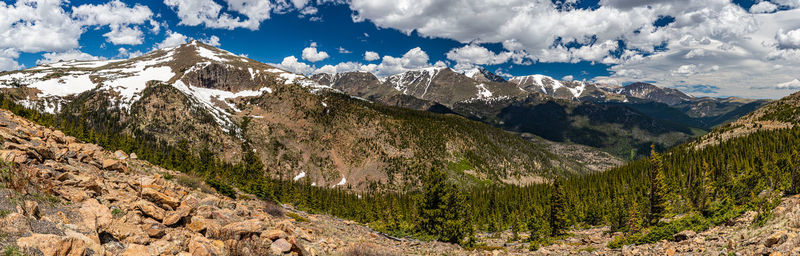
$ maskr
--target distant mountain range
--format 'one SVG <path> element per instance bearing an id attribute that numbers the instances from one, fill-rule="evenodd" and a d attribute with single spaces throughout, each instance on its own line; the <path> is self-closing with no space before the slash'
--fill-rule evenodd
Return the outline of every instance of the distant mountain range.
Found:
<path id="1" fill-rule="evenodd" d="M 544 75 L 533 75 L 513 77 L 507 80 L 483 68 L 476 68 L 461 73 L 441 66 L 410 71 L 380 79 L 368 72 L 351 72 L 335 74 L 317 74 L 309 77 L 315 81 L 355 96 L 388 105 L 425 110 L 442 113 L 451 112 L 473 119 L 491 124 L 509 131 L 534 134 L 553 141 L 575 143 L 601 148 L 621 157 L 631 157 L 647 151 L 651 143 L 663 148 L 667 148 L 700 135 L 718 125 L 735 119 L 763 105 L 769 101 L 737 98 L 692 97 L 676 89 L 663 88 L 647 83 L 633 83 L 622 87 L 581 81 L 560 81 Z"/>
<path id="2" fill-rule="evenodd" d="M 230 163 L 240 163 L 252 150 L 271 176 L 328 187 L 348 187 L 359 190 L 376 187 L 397 190 L 417 186 L 420 177 L 431 168 L 446 168 L 454 179 L 466 185 L 482 182 L 525 184 L 542 181 L 550 176 L 594 172 L 620 164 L 620 160 L 607 153 L 585 146 L 550 142 L 534 135 L 517 136 L 488 125 L 455 115 L 446 115 L 378 104 L 341 93 L 338 84 L 346 84 L 347 92 L 374 101 L 378 98 L 393 105 L 444 113 L 452 112 L 449 106 L 477 95 L 481 89 L 499 93 L 506 87 L 509 94 L 519 90 L 506 83 L 490 83 L 484 85 L 449 69 L 424 69 L 380 80 L 365 72 L 317 77 L 319 82 L 195 41 L 174 48 L 158 50 L 139 57 L 124 60 L 59 62 L 23 70 L 0 73 L 0 90 L 5 98 L 41 112 L 58 115 L 60 120 L 80 120 L 81 132 L 124 133 L 140 139 L 155 140 L 198 154 L 209 151 L 217 158 Z M 465 86 L 472 86 L 472 91 L 461 90 Z M 451 95 L 441 89 L 446 84 Z M 486 99 L 494 99 L 494 95 L 484 95 Z"/>

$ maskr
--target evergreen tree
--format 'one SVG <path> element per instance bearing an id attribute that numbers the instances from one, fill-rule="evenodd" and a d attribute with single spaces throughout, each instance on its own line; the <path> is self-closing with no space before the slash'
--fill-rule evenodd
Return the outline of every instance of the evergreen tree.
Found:
<path id="1" fill-rule="evenodd" d="M 666 190 L 665 177 L 662 156 L 655 151 L 655 147 L 651 146 L 650 168 L 649 175 L 650 186 L 649 197 L 649 212 L 648 219 L 650 224 L 655 224 L 662 218 L 666 210 Z"/>
<path id="2" fill-rule="evenodd" d="M 553 185 L 550 203 L 550 225 L 551 236 L 557 236 L 563 234 L 567 230 L 567 225 L 566 198 L 562 182 L 560 178 L 555 178 Z"/>
<path id="3" fill-rule="evenodd" d="M 642 228 L 642 220 L 637 201 L 634 199 L 630 199 L 628 206 L 627 233 L 634 233 L 639 232 Z"/>
<path id="4" fill-rule="evenodd" d="M 435 237 L 441 241 L 455 243 L 461 243 L 464 238 L 472 234 L 472 227 L 470 222 L 468 209 L 470 208 L 465 196 L 452 184 L 448 184 L 446 173 L 434 167 L 429 173 L 425 179 L 423 200 L 421 212 L 421 220 L 420 227 L 422 231 Z"/>
<path id="5" fill-rule="evenodd" d="M 793 149 L 791 156 L 792 161 L 790 163 L 791 172 L 790 179 L 791 182 L 789 192 L 790 190 L 790 194 L 796 194 L 800 193 L 800 153 L 795 149 Z"/>

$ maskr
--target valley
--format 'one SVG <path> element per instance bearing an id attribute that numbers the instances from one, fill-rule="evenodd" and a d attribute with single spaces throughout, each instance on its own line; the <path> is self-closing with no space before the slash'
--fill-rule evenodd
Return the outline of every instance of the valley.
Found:
<path id="1" fill-rule="evenodd" d="M 358 250 L 399 255 L 462 254 L 643 254 L 719 252 L 757 253 L 788 252 L 797 241 L 795 227 L 799 178 L 796 145 L 800 145 L 796 94 L 774 101 L 727 98 L 695 98 L 676 90 L 640 83 L 617 87 L 534 76 L 506 80 L 485 70 L 460 73 L 448 68 L 422 69 L 380 79 L 369 73 L 320 74 L 307 78 L 195 41 L 126 60 L 56 63 L 18 71 L 0 73 L 0 107 L 4 108 L 3 158 L 6 162 L 5 193 L 21 199 L 9 202 L 3 222 L 27 222 L 31 229 L 6 230 L 2 246 L 47 252 L 134 254 L 252 255 L 262 253 L 312 255 L 358 255 Z M 763 234 L 792 228 L 776 240 Z M 60 244 L 57 251 L 39 241 Z M 55 227 L 42 230 L 30 222 Z"/>

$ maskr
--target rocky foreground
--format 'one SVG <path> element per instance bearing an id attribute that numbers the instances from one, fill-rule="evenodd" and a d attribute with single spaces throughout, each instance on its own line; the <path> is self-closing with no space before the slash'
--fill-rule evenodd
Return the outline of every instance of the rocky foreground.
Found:
<path id="1" fill-rule="evenodd" d="M 5 255 L 109 255 L 434 255 L 717 255 L 724 254 L 747 255 L 800 255 L 800 197 L 788 197 L 775 209 L 773 217 L 763 226 L 753 226 L 754 212 L 749 212 L 725 225 L 697 233 L 685 231 L 675 236 L 672 241 L 610 249 L 606 245 L 620 234 L 609 234 L 606 228 L 574 230 L 571 236 L 532 252 L 523 237 L 516 241 L 509 239 L 509 233 L 478 234 L 478 240 L 484 250 L 466 250 L 456 245 L 389 237 L 354 222 L 323 215 L 308 214 L 285 206 L 279 206 L 244 195 L 235 200 L 218 194 L 200 179 L 151 165 L 121 151 L 111 153 L 96 145 L 83 143 L 60 132 L 36 125 L 5 110 L 0 110 L 0 136 L 2 143 L 0 158 L 4 163 L 0 170 L 0 247 Z"/>
<path id="2" fill-rule="evenodd" d="M 27 255 L 299 255 L 359 255 L 364 253 L 409 254 L 422 255 L 459 250 L 457 246 L 442 243 L 410 241 L 391 239 L 356 223 L 321 215 L 312 215 L 278 206 L 261 200 L 243 199 L 234 200 L 218 194 L 199 179 L 151 165 L 121 151 L 111 153 L 96 145 L 83 143 L 60 132 L 36 125 L 5 110 L 0 110 L 0 135 L 3 144 L 0 157 L 6 164 L 0 170 L 0 249 L 4 252 L 21 252 Z"/>

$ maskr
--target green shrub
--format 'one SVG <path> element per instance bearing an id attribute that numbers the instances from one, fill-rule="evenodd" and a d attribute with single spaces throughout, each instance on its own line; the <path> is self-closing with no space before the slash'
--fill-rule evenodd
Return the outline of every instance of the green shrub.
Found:
<path id="1" fill-rule="evenodd" d="M 236 199 L 236 193 L 232 186 L 229 185 L 219 180 L 219 179 L 214 178 L 212 179 L 208 179 L 207 178 L 206 183 L 213 188 L 219 193 L 233 199 Z"/>

